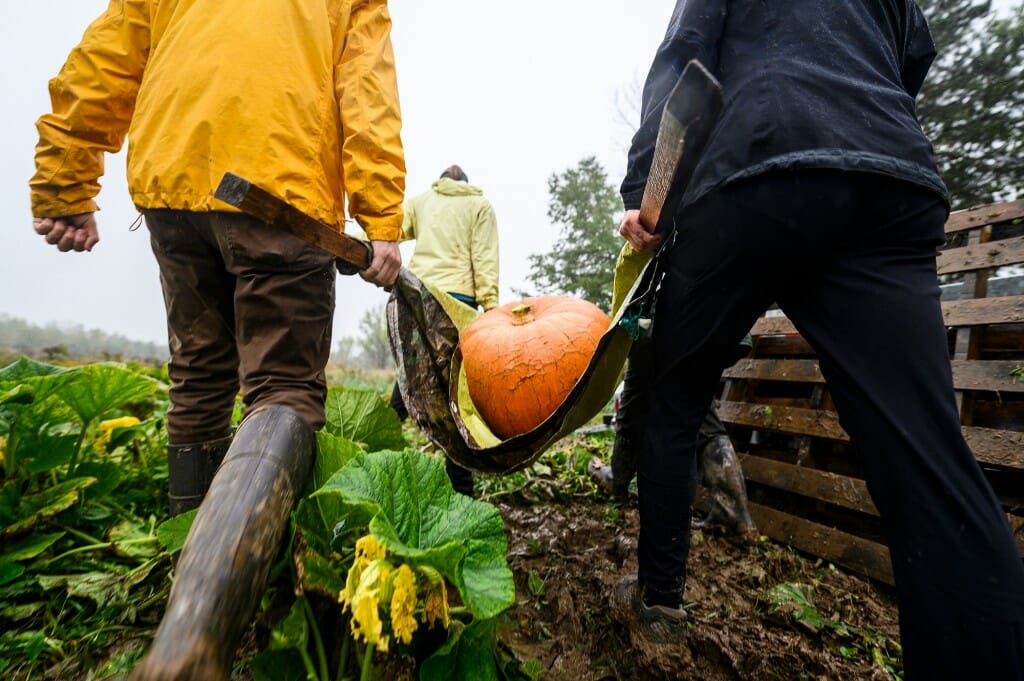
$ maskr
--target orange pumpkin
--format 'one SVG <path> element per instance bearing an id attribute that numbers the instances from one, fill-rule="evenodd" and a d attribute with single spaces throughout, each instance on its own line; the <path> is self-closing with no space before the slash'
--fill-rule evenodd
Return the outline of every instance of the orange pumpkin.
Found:
<path id="1" fill-rule="evenodd" d="M 571 296 L 544 296 L 530 298 L 496 307 L 482 315 L 462 331 L 460 342 L 468 390 L 475 406 L 491 430 L 503 440 L 524 433 L 536 427 L 552 414 L 565 399 L 584 372 L 594 353 L 599 340 L 610 324 L 610 318 L 594 304 Z"/>

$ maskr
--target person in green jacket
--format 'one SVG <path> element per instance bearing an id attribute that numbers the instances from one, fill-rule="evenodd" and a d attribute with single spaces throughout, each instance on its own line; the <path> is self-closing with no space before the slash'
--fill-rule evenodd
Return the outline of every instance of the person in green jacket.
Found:
<path id="1" fill-rule="evenodd" d="M 404 204 L 403 239 L 416 239 L 416 246 L 408 266 L 410 271 L 423 281 L 476 309 L 490 310 L 498 305 L 498 277 L 499 267 L 497 221 L 492 205 L 484 196 L 481 189 L 469 183 L 467 174 L 456 164 L 444 170 L 428 191 L 408 199 Z M 471 496 L 473 491 L 473 474 L 447 459 L 446 469 L 455 491 Z M 397 383 L 393 390 L 390 403 L 403 421 L 409 416 Z"/>

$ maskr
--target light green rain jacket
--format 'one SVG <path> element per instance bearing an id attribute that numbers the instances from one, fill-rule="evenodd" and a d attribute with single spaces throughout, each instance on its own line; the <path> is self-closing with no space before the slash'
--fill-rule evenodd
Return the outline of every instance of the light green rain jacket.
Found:
<path id="1" fill-rule="evenodd" d="M 405 239 L 415 239 L 417 243 L 408 267 L 418 277 L 438 290 L 473 297 L 486 311 L 498 305 L 498 278 L 499 268 L 497 222 L 493 208 L 481 189 L 468 183 L 443 178 L 433 182 L 432 189 L 405 201 L 403 232 Z"/>

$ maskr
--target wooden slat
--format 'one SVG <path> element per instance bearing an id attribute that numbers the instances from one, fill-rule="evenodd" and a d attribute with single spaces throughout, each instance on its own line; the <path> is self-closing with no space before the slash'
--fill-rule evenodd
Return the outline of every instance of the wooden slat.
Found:
<path id="1" fill-rule="evenodd" d="M 719 403 L 718 413 L 720 418 L 727 423 L 796 435 L 818 437 L 834 441 L 849 442 L 849 437 L 840 425 L 837 414 L 830 411 L 726 401 Z M 1024 432 L 971 427 L 962 427 L 964 437 L 980 463 L 1004 468 L 1024 470 Z"/>
<path id="2" fill-rule="evenodd" d="M 954 386 L 957 390 L 977 390 L 997 392 L 1016 393 L 1024 393 L 1024 380 L 1012 372 L 1020 370 L 1024 366 L 1024 362 L 1009 360 L 952 360 L 952 366 Z"/>
<path id="3" fill-rule="evenodd" d="M 1024 432 L 973 427 L 963 427 L 963 431 L 965 439 L 978 460 L 983 464 L 1024 471 Z"/>
<path id="4" fill-rule="evenodd" d="M 797 332 L 791 321 L 787 317 L 781 316 L 773 317 L 760 317 L 754 324 L 750 332 L 753 337 L 779 335 L 795 335 Z"/>
<path id="5" fill-rule="evenodd" d="M 884 545 L 801 518 L 772 508 L 754 503 L 748 503 L 750 513 L 760 533 L 799 549 L 891 585 L 894 581 L 888 549 Z"/>
<path id="6" fill-rule="evenodd" d="M 1024 200 L 985 205 L 955 212 L 950 215 L 945 225 L 946 234 L 977 228 L 986 225 L 1017 219 L 1024 217 Z"/>
<path id="7" fill-rule="evenodd" d="M 877 516 L 878 512 L 872 501 L 864 480 L 786 463 L 747 454 L 740 456 L 741 468 L 746 479 L 764 485 L 812 498 L 855 511 Z"/>
<path id="8" fill-rule="evenodd" d="M 1024 322 L 1024 295 L 994 298 L 948 301 L 941 303 L 946 326 L 956 327 L 967 326 L 1014 324 Z M 758 318 L 750 332 L 755 337 L 771 335 L 789 335 L 797 333 L 795 326 L 787 317 Z"/>
<path id="9" fill-rule="evenodd" d="M 743 359 L 724 371 L 723 376 L 727 378 L 740 379 L 782 381 L 809 383 L 824 383 L 818 360 L 759 359 Z"/>
<path id="10" fill-rule="evenodd" d="M 718 407 L 718 416 L 725 422 L 740 425 L 796 435 L 805 435 L 839 441 L 849 441 L 848 436 L 839 424 L 837 415 L 833 412 L 820 410 L 739 402 L 721 401 Z"/>
<path id="11" fill-rule="evenodd" d="M 954 327 L 1018 323 L 1024 321 L 1024 295 L 985 299 L 947 301 L 942 304 L 943 313 L 946 325 Z"/>
<path id="12" fill-rule="evenodd" d="M 1024 236 L 1020 236 L 947 250 L 940 253 L 937 258 L 938 274 L 948 274 L 1016 264 L 1024 262 Z"/>

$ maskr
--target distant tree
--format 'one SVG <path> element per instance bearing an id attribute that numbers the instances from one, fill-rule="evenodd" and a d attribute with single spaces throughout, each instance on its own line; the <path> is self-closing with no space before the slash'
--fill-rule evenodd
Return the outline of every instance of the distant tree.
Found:
<path id="1" fill-rule="evenodd" d="M 344 336 L 337 340 L 334 351 L 331 357 L 332 361 L 340 365 L 354 366 L 356 359 L 356 351 L 357 341 L 355 337 L 351 336 Z"/>
<path id="2" fill-rule="evenodd" d="M 1013 199 L 1024 193 L 1024 4 L 1018 4 L 1007 18 L 993 14 L 989 0 L 918 0 L 926 16 L 939 54 L 919 95 L 917 109 L 922 126 L 933 142 L 944 179 L 952 194 L 955 209 L 993 201 Z"/>
<path id="3" fill-rule="evenodd" d="M 548 183 L 549 196 L 548 217 L 561 228 L 559 239 L 549 253 L 529 255 L 531 270 L 527 278 L 542 292 L 574 295 L 590 301 L 605 310 L 609 310 L 616 258 L 622 243 L 617 233 L 617 226 L 622 213 L 622 204 L 616 187 L 610 184 L 605 171 L 594 156 L 582 159 L 575 167 L 550 177 Z"/>
<path id="4" fill-rule="evenodd" d="M 387 331 L 386 309 L 384 305 L 379 305 L 365 311 L 359 322 L 359 328 L 362 335 L 358 338 L 358 345 L 361 351 L 361 358 L 366 368 L 379 369 L 390 368 L 394 366 Z"/>

